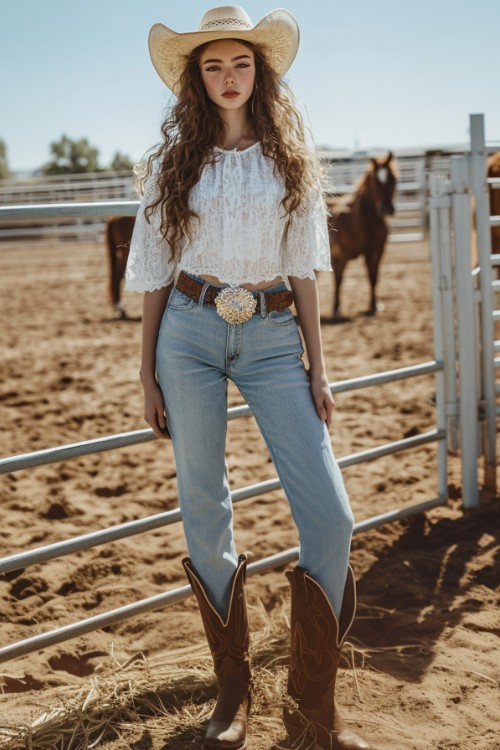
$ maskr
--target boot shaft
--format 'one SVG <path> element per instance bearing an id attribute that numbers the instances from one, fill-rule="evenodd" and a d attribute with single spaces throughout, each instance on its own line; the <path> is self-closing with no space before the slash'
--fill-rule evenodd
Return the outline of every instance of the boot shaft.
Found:
<path id="1" fill-rule="evenodd" d="M 214 663 L 215 673 L 219 675 L 225 659 L 229 658 L 237 664 L 247 665 L 244 670 L 249 672 L 249 631 L 246 600 L 244 586 L 246 578 L 246 569 L 247 561 L 245 555 L 240 555 L 237 568 L 231 582 L 230 598 L 227 617 L 225 622 L 210 601 L 201 578 L 188 557 L 183 560 L 185 571 L 197 600 L 204 628 Z"/>
<path id="2" fill-rule="evenodd" d="M 292 653 L 288 684 L 288 693 L 295 703 L 295 708 L 284 707 L 283 718 L 290 736 L 295 739 L 307 736 L 319 750 L 370 750 L 369 744 L 353 731 L 345 727 L 337 708 L 335 698 L 336 678 L 341 648 L 353 621 L 356 607 L 356 592 L 353 572 L 349 566 L 341 611 L 338 620 L 325 593 L 319 584 L 310 577 L 304 569 L 298 567 L 287 575 L 291 585 L 292 609 L 291 619 Z"/>
<path id="3" fill-rule="evenodd" d="M 341 613 L 338 620 L 322 587 L 299 566 L 292 571 L 286 573 L 291 586 L 291 662 L 288 681 L 288 691 L 290 696 L 305 706 L 319 709 L 325 703 L 333 703 L 336 675 L 339 663 L 341 647 L 354 618 L 356 599 L 354 577 L 349 567 Z"/>

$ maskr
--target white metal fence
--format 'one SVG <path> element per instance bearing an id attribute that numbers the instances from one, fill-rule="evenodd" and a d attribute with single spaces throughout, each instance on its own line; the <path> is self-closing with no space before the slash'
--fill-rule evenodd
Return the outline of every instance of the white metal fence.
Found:
<path id="1" fill-rule="evenodd" d="M 459 434 L 462 454 L 464 503 L 467 507 L 478 505 L 477 454 L 482 449 L 486 457 L 486 473 L 490 491 L 495 481 L 492 421 L 497 411 L 491 404 L 491 372 L 496 363 L 492 354 L 494 349 L 500 350 L 500 342 L 494 342 L 491 322 L 495 313 L 491 304 L 492 293 L 491 262 L 487 257 L 488 243 L 485 227 L 491 224 L 483 209 L 476 210 L 477 220 L 484 223 L 481 235 L 481 258 L 480 273 L 470 271 L 470 207 L 463 162 L 456 161 L 452 170 L 452 180 L 436 177 L 432 179 L 431 218 L 432 278 L 434 318 L 434 361 L 339 382 L 330 386 L 334 394 L 434 374 L 436 385 L 435 428 L 428 432 L 339 458 L 341 468 L 431 443 L 436 443 L 438 456 L 437 495 L 426 501 L 378 515 L 355 525 L 355 533 L 444 504 L 447 499 L 447 447 L 457 447 Z M 130 604 L 0 648 L 0 663 L 166 605 L 186 597 L 192 593 L 188 585 Z M 0 573 L 5 573 L 179 521 L 181 512 L 177 509 L 6 557 L 0 560 Z M 0 459 L 0 474 L 114 449 L 155 439 L 152 430 L 146 429 Z M 15 207 L 0 207 L 0 221 L 77 216 L 82 217 L 125 214 L 133 215 L 137 208 L 137 201 L 110 203 L 81 203 Z M 252 563 L 249 568 L 250 575 L 297 560 L 299 548 L 292 548 Z M 279 479 L 274 479 L 233 490 L 231 499 L 236 503 L 280 488 Z M 475 203 L 484 196 L 484 149 L 475 139 L 478 131 L 473 127 L 473 153 L 465 160 L 478 159 L 473 173 L 478 189 Z M 251 415 L 248 405 L 228 409 L 228 418 L 233 419 Z M 482 434 L 479 429 L 480 419 L 487 426 Z M 482 297 L 473 290 L 478 282 Z M 479 316 L 475 301 L 480 300 Z M 486 340 L 492 343 L 480 349 Z"/>

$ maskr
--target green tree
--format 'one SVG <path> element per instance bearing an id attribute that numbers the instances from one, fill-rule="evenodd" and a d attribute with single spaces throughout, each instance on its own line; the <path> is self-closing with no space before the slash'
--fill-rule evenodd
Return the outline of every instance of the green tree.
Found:
<path id="1" fill-rule="evenodd" d="M 110 167 L 111 170 L 120 171 L 126 171 L 124 170 L 132 171 L 134 164 L 128 156 L 117 151 L 114 156 L 111 162 Z"/>
<path id="2" fill-rule="evenodd" d="M 92 147 L 89 143 L 87 138 L 83 138 L 79 140 L 73 140 L 64 134 L 60 140 L 50 144 L 50 151 L 53 157 L 51 161 L 44 166 L 43 173 L 48 175 L 83 173 L 101 171 L 98 162 L 99 152 L 97 148 Z"/>
<path id="3" fill-rule="evenodd" d="M 6 145 L 4 141 L 0 139 L 0 179 L 3 179 L 9 177 L 10 171 L 8 167 L 7 156 L 7 149 Z"/>

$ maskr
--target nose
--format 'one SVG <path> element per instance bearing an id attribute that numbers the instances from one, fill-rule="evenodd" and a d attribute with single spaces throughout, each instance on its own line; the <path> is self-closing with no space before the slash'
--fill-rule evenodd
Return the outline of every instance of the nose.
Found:
<path id="1" fill-rule="evenodd" d="M 234 77 L 232 73 L 230 72 L 228 72 L 225 77 L 224 80 L 225 85 L 235 84 L 234 83 Z"/>

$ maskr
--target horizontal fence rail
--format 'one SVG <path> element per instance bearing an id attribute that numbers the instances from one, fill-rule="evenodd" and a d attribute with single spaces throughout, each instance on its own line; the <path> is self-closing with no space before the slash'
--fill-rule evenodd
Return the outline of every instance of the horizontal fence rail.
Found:
<path id="1" fill-rule="evenodd" d="M 22 569 L 30 565 L 46 561 L 84 549 L 90 548 L 175 523 L 181 520 L 180 508 L 176 509 L 80 536 L 30 551 L 13 555 L 0 559 L 0 574 Z M 336 460 L 341 469 L 431 443 L 446 440 L 445 430 L 432 430 L 421 434 L 388 443 L 381 446 L 351 454 Z M 282 488 L 280 480 L 276 478 L 240 488 L 231 492 L 232 504 Z"/>
<path id="2" fill-rule="evenodd" d="M 40 219 L 70 217 L 100 217 L 124 215 L 136 215 L 140 201 L 121 201 L 66 203 L 31 204 L 15 206 L 0 206 L 0 223 L 9 221 L 27 219 Z"/>
<path id="3" fill-rule="evenodd" d="M 0 459 L 0 475 L 32 467 L 106 451 L 141 443 L 156 439 L 152 429 L 148 428 L 142 430 L 132 431 L 53 448 Z M 393 382 L 423 375 L 442 372 L 444 363 L 433 360 L 428 362 L 336 382 L 330 385 L 331 393 L 335 394 Z M 227 412 L 228 420 L 253 415 L 248 404 L 229 408 Z"/>

